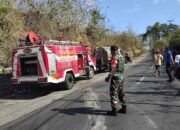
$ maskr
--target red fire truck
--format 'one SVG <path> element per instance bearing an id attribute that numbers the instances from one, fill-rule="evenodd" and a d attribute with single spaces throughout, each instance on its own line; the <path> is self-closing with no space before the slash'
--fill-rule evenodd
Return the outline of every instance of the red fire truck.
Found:
<path id="1" fill-rule="evenodd" d="M 83 75 L 87 76 L 87 78 L 93 78 L 94 74 L 94 72 L 96 69 L 96 59 L 89 54 L 90 50 L 88 47 L 80 43 L 76 42 L 57 40 L 41 40 L 43 39 L 39 37 L 33 32 L 28 32 L 25 39 L 26 45 L 26 46 L 13 49 L 12 52 L 12 70 L 13 72 L 11 80 L 12 84 L 19 84 L 27 82 L 36 82 L 41 84 L 50 83 L 57 83 L 55 84 L 63 83 L 62 87 L 65 87 L 65 89 L 71 89 L 73 86 L 75 78 L 76 78 Z"/>

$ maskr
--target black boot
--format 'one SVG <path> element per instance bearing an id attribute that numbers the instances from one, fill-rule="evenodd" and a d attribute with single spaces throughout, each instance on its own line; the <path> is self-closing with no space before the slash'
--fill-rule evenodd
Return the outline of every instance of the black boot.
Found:
<path id="1" fill-rule="evenodd" d="M 115 110 L 111 110 L 113 111 L 108 111 L 107 114 L 113 116 L 117 116 L 117 111 Z"/>
<path id="2" fill-rule="evenodd" d="M 124 106 L 117 112 L 120 113 L 127 113 L 127 109 L 126 106 Z"/>

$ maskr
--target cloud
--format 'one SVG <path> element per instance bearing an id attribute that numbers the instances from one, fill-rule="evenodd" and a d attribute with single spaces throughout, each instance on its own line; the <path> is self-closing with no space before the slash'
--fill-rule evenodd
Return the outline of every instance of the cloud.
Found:
<path id="1" fill-rule="evenodd" d="M 133 0 L 134 5 L 132 9 L 131 7 L 131 9 L 126 11 L 126 13 L 129 13 L 127 14 L 132 13 L 142 10 L 140 9 L 142 9 L 140 5 L 138 4 L 137 0 Z"/>
<path id="2" fill-rule="evenodd" d="M 160 3 L 160 0 L 153 0 L 153 4 L 156 5 Z"/>
<path id="3" fill-rule="evenodd" d="M 156 5 L 157 5 L 163 2 L 163 3 L 167 3 L 167 0 L 153 0 L 153 4 Z M 177 0 L 179 1 L 180 1 L 180 0 Z"/>
<path id="4" fill-rule="evenodd" d="M 167 3 L 167 0 L 163 0 L 164 3 Z"/>

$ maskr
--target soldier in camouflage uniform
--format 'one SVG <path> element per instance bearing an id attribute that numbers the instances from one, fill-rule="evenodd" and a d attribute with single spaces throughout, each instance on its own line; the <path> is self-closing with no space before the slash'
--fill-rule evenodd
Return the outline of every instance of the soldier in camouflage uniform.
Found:
<path id="1" fill-rule="evenodd" d="M 126 104 L 125 95 L 123 90 L 124 74 L 124 69 L 123 56 L 118 53 L 118 47 L 113 45 L 112 47 L 111 45 L 111 52 L 112 56 L 111 61 L 111 68 L 110 72 L 108 76 L 105 80 L 107 82 L 109 82 L 111 79 L 110 88 L 110 95 L 112 111 L 109 111 L 108 114 L 116 116 L 117 114 L 117 112 L 122 113 L 126 113 Z M 119 100 L 121 103 L 122 108 L 118 110 L 118 104 Z"/>

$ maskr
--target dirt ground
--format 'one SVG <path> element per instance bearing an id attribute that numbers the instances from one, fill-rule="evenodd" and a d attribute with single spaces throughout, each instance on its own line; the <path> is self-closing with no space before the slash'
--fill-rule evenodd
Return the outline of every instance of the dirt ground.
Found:
<path id="1" fill-rule="evenodd" d="M 10 81 L 11 75 L 12 74 L 0 74 L 0 105 L 2 105 L 15 104 L 19 102 L 23 102 L 25 100 L 29 100 L 37 98 L 43 96 L 45 96 L 51 93 L 51 92 L 60 91 L 58 90 L 64 91 L 57 85 L 41 86 L 37 84 L 30 84 L 16 85 L 12 85 Z"/>

